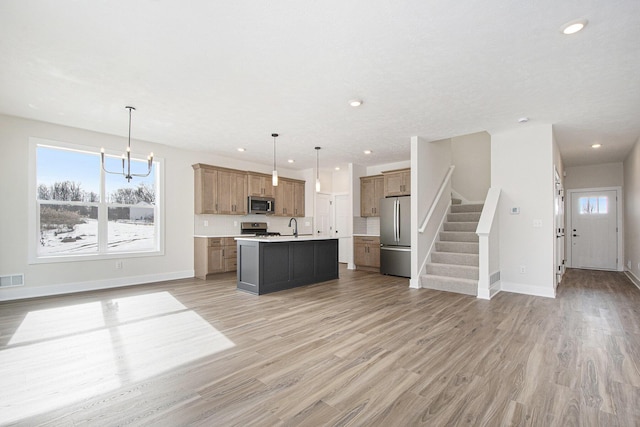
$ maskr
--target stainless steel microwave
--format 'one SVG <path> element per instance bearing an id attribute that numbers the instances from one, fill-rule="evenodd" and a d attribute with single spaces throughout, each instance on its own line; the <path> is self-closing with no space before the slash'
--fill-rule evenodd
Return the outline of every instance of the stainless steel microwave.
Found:
<path id="1" fill-rule="evenodd" d="M 271 214 L 275 213 L 275 199 L 267 197 L 258 197 L 248 196 L 248 210 L 249 214 Z"/>

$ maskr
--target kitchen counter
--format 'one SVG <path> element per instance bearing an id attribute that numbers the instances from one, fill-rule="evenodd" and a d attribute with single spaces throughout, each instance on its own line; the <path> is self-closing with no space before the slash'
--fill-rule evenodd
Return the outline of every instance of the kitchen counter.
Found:
<path id="1" fill-rule="evenodd" d="M 381 235 L 377 234 L 354 234 L 351 236 L 358 237 L 378 237 Z"/>
<path id="2" fill-rule="evenodd" d="M 292 235 L 270 236 L 249 236 L 245 235 L 240 237 L 235 237 L 236 241 L 244 240 L 248 241 L 267 242 L 288 242 L 316 240 L 325 240 L 330 239 L 326 237 L 322 237 L 311 235 L 300 235 L 296 237 Z"/>
<path id="3" fill-rule="evenodd" d="M 258 295 L 331 280 L 338 278 L 338 239 L 308 235 L 304 236 L 239 237 L 235 238 L 237 242 L 237 288 Z"/>
<path id="4" fill-rule="evenodd" d="M 229 238 L 254 236 L 256 235 L 248 234 L 243 234 L 245 235 L 239 234 L 221 234 L 219 235 L 195 235 L 192 237 L 197 238 L 222 238 L 229 237 Z"/>

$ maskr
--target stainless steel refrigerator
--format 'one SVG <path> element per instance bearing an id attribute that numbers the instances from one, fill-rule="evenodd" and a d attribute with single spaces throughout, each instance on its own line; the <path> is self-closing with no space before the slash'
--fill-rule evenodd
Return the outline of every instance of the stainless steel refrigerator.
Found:
<path id="1" fill-rule="evenodd" d="M 410 196 L 397 197 L 385 198 L 380 200 L 380 239 L 381 243 L 380 254 L 380 273 L 398 276 L 407 277 L 411 277 L 411 200 Z"/>

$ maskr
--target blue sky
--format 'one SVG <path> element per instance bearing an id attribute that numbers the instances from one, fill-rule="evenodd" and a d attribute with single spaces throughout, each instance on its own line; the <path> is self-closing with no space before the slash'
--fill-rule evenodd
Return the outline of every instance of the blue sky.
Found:
<path id="1" fill-rule="evenodd" d="M 41 146 L 37 146 L 37 185 L 44 184 L 48 186 L 54 183 L 68 180 L 80 183 L 81 189 L 88 192 L 92 191 L 99 195 L 100 183 L 100 152 L 91 153 Z M 108 195 L 116 189 L 128 187 L 135 188 L 142 182 L 151 187 L 153 187 L 155 170 L 147 178 L 134 177 L 129 184 L 122 175 L 106 174 L 106 191 Z M 106 166 L 109 171 L 122 172 L 122 162 L 121 158 L 106 156 Z M 132 163 L 132 173 L 146 173 L 147 169 L 146 162 L 137 161 Z"/>

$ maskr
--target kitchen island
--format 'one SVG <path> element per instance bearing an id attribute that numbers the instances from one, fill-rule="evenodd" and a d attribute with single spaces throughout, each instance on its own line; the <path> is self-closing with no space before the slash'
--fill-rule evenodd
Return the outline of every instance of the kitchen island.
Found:
<path id="1" fill-rule="evenodd" d="M 237 237 L 237 288 L 246 291 L 259 295 L 330 280 L 338 278 L 338 239 L 309 236 L 278 236 L 276 237 Z"/>

